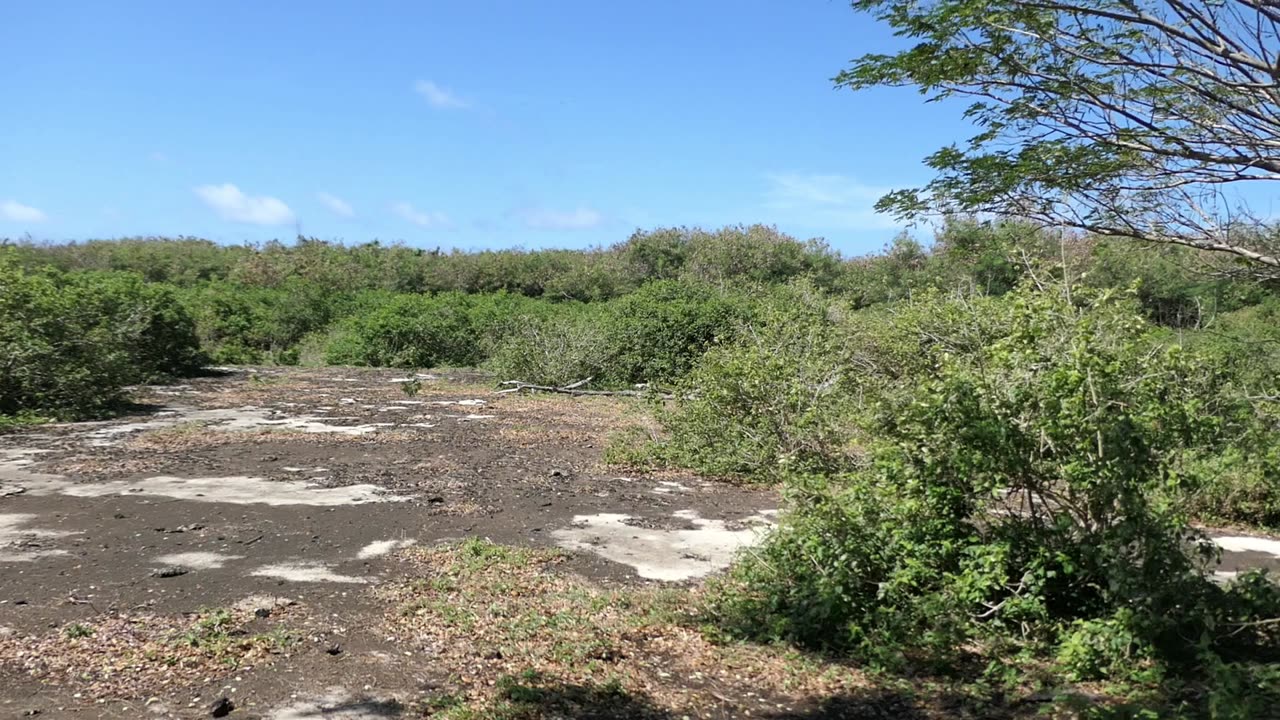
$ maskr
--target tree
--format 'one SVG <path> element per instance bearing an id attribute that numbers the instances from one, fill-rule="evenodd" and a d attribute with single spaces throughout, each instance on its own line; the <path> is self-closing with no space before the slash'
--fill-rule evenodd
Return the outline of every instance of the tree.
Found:
<path id="1" fill-rule="evenodd" d="M 923 188 L 898 190 L 882 198 L 877 208 L 907 219 L 931 212 L 1016 216 L 1102 235 L 1181 245 L 1232 254 L 1267 276 L 1280 277 L 1280 231 L 1249 208 L 1244 189 L 1280 179 L 1280 4 L 1269 0 L 855 0 L 855 8 L 875 15 L 915 44 L 896 54 L 864 54 L 834 80 L 841 87 L 914 86 L 931 99 L 964 98 L 970 101 L 965 114 L 980 130 L 967 144 L 945 147 L 925 160 L 938 176 Z"/>

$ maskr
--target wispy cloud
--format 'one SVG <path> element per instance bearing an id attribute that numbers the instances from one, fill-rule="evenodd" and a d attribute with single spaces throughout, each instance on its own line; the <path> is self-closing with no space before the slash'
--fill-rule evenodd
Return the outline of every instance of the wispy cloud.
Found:
<path id="1" fill-rule="evenodd" d="M 0 201 L 0 218 L 14 222 L 37 223 L 47 219 L 46 213 L 37 208 L 22 204 L 14 200 Z"/>
<path id="2" fill-rule="evenodd" d="M 434 82 L 427 80 L 418 80 L 414 86 L 415 92 L 424 98 L 434 107 L 442 109 L 464 109 L 470 107 L 470 103 L 458 96 L 448 89 L 438 85 Z"/>
<path id="3" fill-rule="evenodd" d="M 194 192 L 204 203 L 219 214 L 225 220 L 261 225 L 280 225 L 294 221 L 294 212 L 282 201 L 272 196 L 248 196 L 232 183 L 220 185 L 206 185 L 195 188 Z"/>
<path id="4" fill-rule="evenodd" d="M 438 229 L 450 227 L 450 221 L 445 213 L 419 210 L 410 203 L 406 202 L 399 202 L 392 205 L 391 210 L 404 220 L 424 228 Z"/>
<path id="5" fill-rule="evenodd" d="M 526 227 L 537 230 L 581 230 L 595 228 L 602 224 L 604 218 L 602 214 L 590 208 L 581 207 L 574 210 L 566 211 L 560 211 L 545 209 L 533 209 L 522 211 L 518 214 Z"/>
<path id="6" fill-rule="evenodd" d="M 354 208 L 347 202 L 341 198 L 327 192 L 321 192 L 317 193 L 317 197 L 324 206 L 337 216 L 345 218 L 349 218 L 354 217 L 355 213 Z"/>
<path id="7" fill-rule="evenodd" d="M 769 186 L 766 192 L 765 207 L 778 214 L 810 226 L 858 230 L 890 229 L 897 226 L 892 218 L 876 212 L 874 206 L 879 198 L 891 191 L 891 187 L 866 184 L 848 176 L 833 174 L 780 173 L 767 175 Z"/>

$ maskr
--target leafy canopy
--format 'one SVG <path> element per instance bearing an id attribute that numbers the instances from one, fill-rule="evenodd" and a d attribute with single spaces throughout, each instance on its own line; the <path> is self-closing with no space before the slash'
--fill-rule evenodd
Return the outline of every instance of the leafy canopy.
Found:
<path id="1" fill-rule="evenodd" d="M 915 44 L 896 54 L 864 54 L 835 79 L 838 85 L 855 89 L 877 86 L 916 86 L 933 100 L 961 97 L 970 101 L 965 114 L 981 131 L 966 143 L 943 148 L 925 160 L 938 176 L 925 187 L 897 191 L 881 199 L 879 208 L 907 218 L 931 211 L 1017 216 L 1105 235 L 1177 244 L 1230 253 L 1273 275 L 1280 269 L 1280 243 L 1266 222 L 1251 213 L 1239 192 L 1245 185 L 1280 178 L 1280 71 L 1280 9 L 1263 0 L 953 0 L 856 0 L 853 7 L 877 16 Z"/>

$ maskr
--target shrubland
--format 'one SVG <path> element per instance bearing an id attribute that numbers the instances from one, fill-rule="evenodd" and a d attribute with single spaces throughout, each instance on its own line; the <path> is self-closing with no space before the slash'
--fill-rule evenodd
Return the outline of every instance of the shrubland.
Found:
<path id="1" fill-rule="evenodd" d="M 124 387 L 192 372 L 204 363 L 191 318 L 170 288 L 145 282 L 131 273 L 93 272 L 24 271 L 5 255 L 0 255 L 0 426 L 42 416 L 66 419 L 93 417 L 120 406 L 125 400 Z"/>
<path id="2" fill-rule="evenodd" d="M 878 255 L 846 259 L 819 241 L 797 241 L 765 226 L 643 231 L 612 247 L 573 251 L 436 252 L 374 243 L 349 247 L 317 241 L 229 248 L 191 239 L 7 246 L 0 261 L 0 413 L 9 423 L 34 417 L 85 418 L 120 406 L 126 385 L 194 371 L 202 362 L 400 366 L 484 367 L 498 379 L 558 385 L 590 379 L 593 388 L 651 387 L 661 434 L 620 441 L 610 453 L 618 463 L 684 467 L 729 481 L 771 483 L 783 489 L 789 508 L 777 530 L 713 589 L 705 620 L 729 636 L 789 643 L 894 670 L 971 673 L 983 682 L 1107 682 L 1128 689 L 1136 703 L 1186 714 L 1249 717 L 1278 700 L 1280 595 L 1273 580 L 1256 573 L 1222 585 L 1206 579 L 1214 548 L 1197 530 L 1205 523 L 1280 528 L 1280 298 L 1273 282 L 1240 279 L 1229 261 L 1195 250 L 1043 231 L 1023 222 L 986 223 L 960 218 L 947 222 L 928 245 L 903 235 Z"/>

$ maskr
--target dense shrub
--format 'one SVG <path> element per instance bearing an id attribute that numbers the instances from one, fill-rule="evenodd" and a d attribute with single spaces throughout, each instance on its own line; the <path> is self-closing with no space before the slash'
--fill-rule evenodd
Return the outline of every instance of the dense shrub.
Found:
<path id="1" fill-rule="evenodd" d="M 473 296 L 451 292 L 431 296 L 419 295 L 396 295 L 373 307 L 352 315 L 342 322 L 326 350 L 327 363 L 394 367 L 477 366 L 491 354 L 493 347 L 515 328 L 544 312 L 542 303 L 506 293 Z"/>
<path id="2" fill-rule="evenodd" d="M 612 384 L 625 384 L 647 382 L 666 384 L 684 376 L 708 348 L 720 341 L 730 339 L 752 312 L 751 301 L 742 295 L 726 293 L 706 285 L 688 282 L 662 281 L 645 285 L 635 292 L 611 302 L 601 319 L 605 326 L 609 363 L 604 380 Z"/>
<path id="3" fill-rule="evenodd" d="M 1188 481 L 1174 464 L 1186 447 L 1208 447 L 1223 433 L 1220 418 L 1234 414 L 1214 391 L 1220 373 L 1174 347 L 1154 352 L 1148 329 L 1128 305 L 1104 295 L 1067 300 L 1060 295 L 1024 291 L 983 311 L 1002 314 L 1007 336 L 960 356 L 939 343 L 930 356 L 935 369 L 906 395 L 879 401 L 867 464 L 838 475 L 802 475 L 791 482 L 792 513 L 759 553 L 742 561 L 720 607 L 723 622 L 738 630 L 889 662 L 925 659 L 950 663 L 968 642 L 1017 639 L 1037 647 L 1059 648 L 1071 666 L 1106 676 L 1118 661 L 1107 647 L 1132 646 L 1131 665 L 1169 670 L 1228 655 L 1240 640 L 1220 626 L 1280 608 L 1275 592 L 1246 612 L 1232 605 L 1240 598 L 1204 580 L 1187 548 L 1188 516 L 1161 491 Z M 1262 633 L 1246 642 L 1275 643 L 1271 634 Z"/>
<path id="4" fill-rule="evenodd" d="M 188 374 L 200 368 L 206 359 L 201 351 L 193 319 L 168 285 L 144 282 L 142 278 L 132 273 L 117 273 L 81 272 L 68 274 L 59 280 L 63 292 L 76 300 L 78 313 L 99 325 L 110 329 L 127 351 L 130 369 L 126 377 L 129 382 L 139 383 Z"/>
<path id="5" fill-rule="evenodd" d="M 136 276 L 85 272 L 65 275 L 52 271 L 28 272 L 0 257 L 0 417 L 32 413 L 70 419 L 95 416 L 121 403 L 126 385 L 193 370 L 201 361 L 190 319 L 166 288 L 142 283 Z"/>
<path id="6" fill-rule="evenodd" d="M 753 311 L 753 303 L 744 296 L 723 292 L 707 285 L 688 282 L 666 281 L 647 284 L 633 293 L 585 311 L 569 310 L 540 322 L 514 327 L 512 333 L 496 347 L 489 367 L 504 377 L 543 384 L 558 384 L 592 378 L 598 386 L 617 387 L 640 383 L 668 384 L 683 376 L 710 346 L 732 336 Z"/>
<path id="7" fill-rule="evenodd" d="M 1229 272 L 1230 267 L 1222 258 L 1178 246 L 1154 245 L 1122 240 L 1093 241 L 1087 266 L 1082 269 L 1083 282 L 1095 288 L 1123 287 L 1138 282 L 1138 297 L 1147 317 L 1157 324 L 1177 328 L 1193 328 L 1212 323 L 1215 315 L 1231 312 L 1263 301 L 1272 294 L 1263 286 L 1256 283 L 1233 280 Z"/>
<path id="8" fill-rule="evenodd" d="M 675 406 L 660 411 L 669 439 L 656 451 L 661 458 L 714 476 L 772 480 L 796 470 L 835 470 L 852 462 L 849 417 L 853 398 L 847 339 L 833 318 L 839 309 L 809 286 L 778 292 L 734 341 L 711 348 L 677 386 Z"/>
<path id="9" fill-rule="evenodd" d="M 610 349 L 600 308 L 576 308 L 570 311 L 561 311 L 551 316 L 529 319 L 514 326 L 511 331 L 496 347 L 486 367 L 497 375 L 499 380 L 518 380 L 545 385 L 560 386 L 590 378 L 605 377 L 611 358 Z"/>
<path id="10" fill-rule="evenodd" d="M 932 372 L 918 376 L 902 394 L 886 394 L 874 403 L 867 462 L 842 474 L 800 474 L 789 483 L 790 515 L 759 551 L 741 560 L 717 607 L 720 622 L 741 633 L 791 641 L 889 663 L 926 659 L 950 665 L 974 641 L 1009 643 L 1055 655 L 1080 676 L 1108 676 L 1122 669 L 1174 673 L 1280 649 L 1272 630 L 1228 631 L 1280 611 L 1280 590 L 1251 580 L 1224 591 L 1203 578 L 1187 543 L 1192 533 L 1183 510 L 1163 491 L 1189 481 L 1177 461 L 1187 447 L 1210 447 L 1224 435 L 1223 420 L 1238 412 L 1216 390 L 1221 373 L 1176 347 L 1153 350 L 1149 329 L 1131 307 L 1106 294 L 1067 296 L 1023 290 L 996 304 L 958 306 L 960 311 L 997 315 L 1004 337 L 955 354 L 946 338 L 930 340 Z"/>
<path id="11" fill-rule="evenodd" d="M 751 324 L 734 341 L 710 349 L 680 384 L 675 400 L 660 413 L 670 436 L 657 451 L 659 458 L 712 474 L 755 480 L 775 480 L 788 473 L 820 470 L 829 472 L 849 468 L 864 443 L 871 402 L 902 394 L 932 372 L 936 353 L 969 354 L 1002 336 L 1007 328 L 998 314 L 988 311 L 994 300 L 977 296 L 945 296 L 929 291 L 912 301 L 854 312 L 841 297 L 828 297 L 806 282 L 775 290 Z"/>

